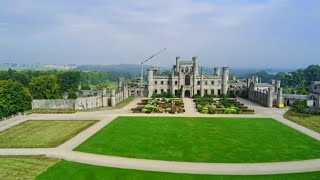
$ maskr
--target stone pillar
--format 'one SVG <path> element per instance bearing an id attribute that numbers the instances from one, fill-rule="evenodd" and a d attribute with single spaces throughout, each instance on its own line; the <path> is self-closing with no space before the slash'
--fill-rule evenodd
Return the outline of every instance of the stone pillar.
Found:
<path id="1" fill-rule="evenodd" d="M 268 97 L 267 95 L 268 98 L 267 107 L 272 108 L 273 106 L 273 93 L 274 89 L 271 87 L 269 87 L 268 90 Z"/>
<path id="2" fill-rule="evenodd" d="M 115 90 L 112 90 L 111 93 L 111 106 L 114 107 L 116 106 L 116 97 Z"/>
<path id="3" fill-rule="evenodd" d="M 281 104 L 282 106 L 283 102 L 283 98 L 282 93 L 283 89 L 282 88 L 278 88 L 277 93 L 277 104 L 279 108 Z"/>
<path id="4" fill-rule="evenodd" d="M 227 95 L 228 91 L 228 87 L 229 73 L 229 68 L 227 67 L 223 67 L 223 71 L 222 82 L 222 88 L 221 86 L 222 91 L 222 95 Z"/>

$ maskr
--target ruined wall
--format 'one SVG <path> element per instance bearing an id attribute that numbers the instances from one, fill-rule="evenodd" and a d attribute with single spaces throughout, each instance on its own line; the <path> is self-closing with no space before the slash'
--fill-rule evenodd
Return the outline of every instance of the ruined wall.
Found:
<path id="1" fill-rule="evenodd" d="M 103 96 L 82 97 L 74 100 L 57 99 L 55 100 L 33 100 L 32 103 L 32 109 L 35 110 L 82 110 L 93 109 L 110 106 L 114 107 L 117 104 L 128 98 L 129 96 L 128 88 L 127 87 L 123 87 L 123 88 L 117 91 L 113 90 L 112 91 L 104 92 Z"/>

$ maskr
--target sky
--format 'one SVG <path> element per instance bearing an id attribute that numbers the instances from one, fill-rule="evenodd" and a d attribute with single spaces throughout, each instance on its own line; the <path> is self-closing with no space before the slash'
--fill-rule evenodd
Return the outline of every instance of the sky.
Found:
<path id="1" fill-rule="evenodd" d="M 146 64 L 158 66 L 169 66 L 175 63 L 175 57 L 180 56 L 182 60 L 191 60 L 194 55 L 198 57 L 200 65 L 209 67 L 218 66 L 225 66 L 241 68 L 296 68 L 305 67 L 311 64 L 320 64 L 320 0 L 314 0 L 118 0 L 0 0 L 0 63 L 10 62 L 15 63 L 70 64 L 138 64 L 141 60 L 166 47 L 168 49 L 151 60 Z"/>

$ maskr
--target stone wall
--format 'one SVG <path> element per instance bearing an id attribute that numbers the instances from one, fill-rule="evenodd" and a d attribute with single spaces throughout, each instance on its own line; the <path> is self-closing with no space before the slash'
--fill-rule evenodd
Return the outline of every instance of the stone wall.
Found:
<path id="1" fill-rule="evenodd" d="M 32 109 L 35 110 L 33 109 L 52 110 L 75 110 L 75 100 L 69 100 L 58 99 L 54 100 L 33 100 L 32 103 Z"/>
<path id="2" fill-rule="evenodd" d="M 74 100 L 59 99 L 53 100 L 33 100 L 32 103 L 32 109 L 35 110 L 76 110 L 74 111 L 83 110 L 94 109 L 98 108 L 111 106 L 112 107 L 116 106 L 116 105 L 129 97 L 129 95 L 128 88 L 125 86 L 120 88 L 118 88 L 117 92 L 116 90 L 104 91 L 104 93 L 99 96 L 82 97 Z M 90 95 L 93 93 L 89 93 Z"/>

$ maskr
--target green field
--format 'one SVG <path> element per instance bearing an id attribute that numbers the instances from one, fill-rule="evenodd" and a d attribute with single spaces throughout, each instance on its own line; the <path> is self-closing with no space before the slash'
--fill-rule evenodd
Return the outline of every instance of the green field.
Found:
<path id="1" fill-rule="evenodd" d="M 59 160 L 47 158 L 42 156 L 31 156 L 27 157 L 25 156 L 15 156 L 17 157 L 11 156 L 0 156 L 0 179 L 2 180 L 17 179 L 33 179 L 38 175 L 45 171 L 50 167 L 57 163 Z"/>
<path id="2" fill-rule="evenodd" d="M 288 111 L 284 116 L 285 118 L 294 122 L 300 125 L 310 129 L 316 132 L 320 133 L 320 115 L 314 115 L 306 114 L 296 113 L 292 111 Z"/>
<path id="3" fill-rule="evenodd" d="M 119 117 L 75 149 L 78 151 L 117 156 L 137 158 L 176 161 L 199 162 L 243 163 L 246 162 L 270 162 L 299 160 L 320 158 L 320 142 L 313 139 L 272 119 L 261 119 L 257 118 L 253 119 L 229 118 L 190 118 L 168 117 Z"/>
<path id="4" fill-rule="evenodd" d="M 55 121 L 57 120 L 51 121 L 46 120 L 44 121 L 35 121 L 29 120 L 4 131 L 0 132 L 0 148 L 40 148 L 55 147 L 65 142 L 92 125 L 98 121 Z"/>
<path id="5" fill-rule="evenodd" d="M 305 173 L 293 174 L 273 175 L 255 176 L 243 176 L 221 175 L 202 175 L 180 174 L 168 173 L 154 172 L 133 170 L 110 168 L 83 164 L 72 162 L 62 161 L 51 168 L 47 171 L 43 173 L 35 179 L 41 180 L 45 180 L 52 179 L 56 180 L 63 179 L 75 179 L 79 180 L 96 179 L 114 179 L 121 180 L 125 179 L 136 180 L 161 180 L 166 179 L 195 180 L 193 179 L 212 180 L 316 180 L 320 179 L 320 172 Z"/>

